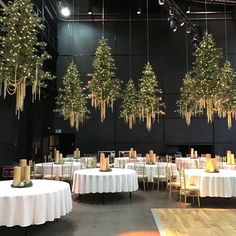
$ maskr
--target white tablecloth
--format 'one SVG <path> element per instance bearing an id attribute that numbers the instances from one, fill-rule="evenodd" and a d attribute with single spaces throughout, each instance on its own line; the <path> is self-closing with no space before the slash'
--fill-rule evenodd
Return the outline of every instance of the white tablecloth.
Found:
<path id="1" fill-rule="evenodd" d="M 124 164 L 128 163 L 130 158 L 128 157 L 116 157 L 114 161 L 114 167 L 121 167 L 119 165 L 119 161 L 122 160 L 124 161 Z M 136 159 L 139 161 L 145 161 L 145 157 L 137 157 Z"/>
<path id="2" fill-rule="evenodd" d="M 56 179 L 60 179 L 58 178 L 62 176 L 62 164 L 57 164 L 53 163 L 53 167 L 53 172 L 56 177 Z M 81 163 L 79 162 L 72 162 L 72 177 L 74 173 L 74 172 L 79 169 L 81 169 Z M 42 174 L 42 163 L 39 163 L 35 165 L 35 171 L 40 173 L 41 172 Z M 52 163 L 50 162 L 48 162 L 48 165 L 51 165 Z M 65 163 L 67 163 L 66 161 Z M 70 161 L 69 163 L 71 163 Z"/>
<path id="3" fill-rule="evenodd" d="M 129 170 L 117 168 L 113 168 L 111 172 L 102 172 L 97 168 L 92 169 L 84 169 L 76 171 L 74 173 L 72 192 L 81 194 L 92 193 L 101 193 L 128 192 L 137 191 L 138 187 L 137 173 L 133 170 Z"/>
<path id="4" fill-rule="evenodd" d="M 48 180 L 33 180 L 33 186 L 26 188 L 11 188 L 12 180 L 7 181 L 0 181 L 0 226 L 7 226 L 9 227 L 17 225 L 22 226 L 28 226 L 34 224 L 42 224 L 48 221 L 52 221 L 55 219 L 65 215 L 72 210 L 72 204 L 70 186 L 68 183 L 64 182 Z"/>
<path id="5" fill-rule="evenodd" d="M 190 184 L 194 184 L 199 187 L 200 191 L 200 196 L 203 197 L 236 197 L 236 171 L 232 170 L 227 170 L 221 169 L 219 173 L 208 173 L 206 172 L 202 169 L 186 169 L 185 171 L 186 177 L 186 181 Z"/>
<path id="6" fill-rule="evenodd" d="M 219 162 L 218 164 L 219 168 L 225 169 L 228 170 L 236 170 L 236 164 L 234 164 L 230 165 L 225 162 Z"/>
<path id="7" fill-rule="evenodd" d="M 177 170 L 176 167 L 177 166 L 173 163 L 162 162 L 158 162 L 156 163 L 151 165 L 147 164 L 145 166 L 145 170 L 147 177 L 148 175 L 148 180 L 149 182 L 153 182 L 153 176 L 157 175 L 157 169 L 158 165 L 160 167 L 164 167 L 168 166 L 172 168 L 175 172 Z M 139 164 L 137 163 L 127 163 L 125 166 L 126 169 L 134 169 L 134 165 Z M 163 175 L 165 174 L 163 173 L 159 173 Z"/>
<path id="8" fill-rule="evenodd" d="M 181 158 L 176 158 L 175 161 L 177 168 L 191 169 L 196 168 L 195 164 L 195 160 L 197 161 L 199 166 L 201 166 L 200 163 L 201 165 L 200 161 L 202 162 L 206 162 L 206 158 L 205 157 L 201 157 L 194 159 L 195 158 L 183 157 Z"/>

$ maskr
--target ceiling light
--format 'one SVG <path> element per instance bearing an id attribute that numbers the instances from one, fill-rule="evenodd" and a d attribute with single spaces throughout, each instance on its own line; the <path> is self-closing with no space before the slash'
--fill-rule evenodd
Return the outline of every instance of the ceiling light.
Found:
<path id="1" fill-rule="evenodd" d="M 62 15 L 66 17 L 68 17 L 70 15 L 70 11 L 68 7 L 63 7 L 61 10 Z"/>
<path id="2" fill-rule="evenodd" d="M 141 9 L 140 7 L 137 11 L 138 16 L 140 13 L 141 15 Z"/>
<path id="3" fill-rule="evenodd" d="M 191 12 L 190 5 L 188 5 L 186 11 L 187 15 L 188 14 Z"/>
<path id="4" fill-rule="evenodd" d="M 164 0 L 158 0 L 159 5 L 164 5 Z"/>

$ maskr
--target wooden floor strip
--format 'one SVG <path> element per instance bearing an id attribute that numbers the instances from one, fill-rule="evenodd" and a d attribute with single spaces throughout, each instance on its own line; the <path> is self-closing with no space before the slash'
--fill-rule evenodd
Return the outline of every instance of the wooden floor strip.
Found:
<path id="1" fill-rule="evenodd" d="M 168 209 L 164 208 L 163 209 L 159 208 L 160 209 L 151 209 L 157 226 L 159 230 L 161 236 L 224 236 L 236 236 L 236 209 L 208 209 L 204 208 L 200 209 L 190 208 L 184 209 L 176 208 L 172 208 Z"/>

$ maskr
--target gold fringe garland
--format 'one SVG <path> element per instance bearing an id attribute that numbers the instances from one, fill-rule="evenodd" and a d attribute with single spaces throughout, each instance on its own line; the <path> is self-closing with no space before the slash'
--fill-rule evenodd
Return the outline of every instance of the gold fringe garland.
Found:
<path id="1" fill-rule="evenodd" d="M 75 127 L 78 132 L 79 129 L 79 115 L 77 112 L 75 115 Z"/>
<path id="2" fill-rule="evenodd" d="M 20 112 L 23 111 L 25 95 L 26 95 L 26 79 L 24 78 L 21 83 L 18 84 L 16 88 L 16 115 L 18 116 L 18 120 L 20 117 Z"/>
<path id="3" fill-rule="evenodd" d="M 71 113 L 70 111 L 70 118 L 69 116 L 70 121 L 70 125 L 73 129 L 75 122 L 75 118 L 73 110 Z"/>

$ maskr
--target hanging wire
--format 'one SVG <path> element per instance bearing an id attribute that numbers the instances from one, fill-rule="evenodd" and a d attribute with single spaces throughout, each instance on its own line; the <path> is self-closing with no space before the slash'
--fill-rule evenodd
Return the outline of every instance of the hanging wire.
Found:
<path id="1" fill-rule="evenodd" d="M 188 34 L 186 31 L 186 70 L 188 74 L 189 70 L 189 56 L 188 53 L 189 55 L 188 44 Z"/>
<path id="2" fill-rule="evenodd" d="M 146 24 L 147 22 L 147 62 L 149 62 L 149 0 L 146 0 L 146 5 L 147 15 L 147 19 Z"/>
<path id="3" fill-rule="evenodd" d="M 131 55 L 132 43 L 131 45 L 132 41 L 131 39 L 132 39 L 131 23 L 131 1 L 129 1 L 129 76 L 131 80 L 131 77 L 132 73 L 131 68 L 132 59 Z"/>
<path id="4" fill-rule="evenodd" d="M 208 16 L 207 9 L 207 0 L 205 0 L 205 29 L 207 34 L 208 32 L 208 27 L 207 20 Z"/>
<path id="5" fill-rule="evenodd" d="M 104 8 L 105 8 L 104 4 L 104 0 L 103 1 L 102 5 L 103 3 L 102 8 L 102 34 L 104 37 L 104 16 L 105 12 Z"/>
<path id="6" fill-rule="evenodd" d="M 228 47 L 227 40 L 228 42 L 227 35 L 227 26 L 226 11 L 226 4 L 224 4 L 224 16 L 225 30 L 225 58 L 227 62 L 228 58 Z"/>
<path id="7" fill-rule="evenodd" d="M 74 51 L 75 39 L 74 40 L 75 36 L 75 33 L 74 35 L 75 29 L 74 31 L 75 27 L 75 4 L 74 0 L 73 0 L 72 4 L 73 2 L 73 18 L 72 33 L 72 38 L 73 36 L 72 41 L 72 54 L 71 52 L 72 58 L 72 63 L 74 60 L 74 54 L 73 56 Z M 78 1 L 78 7 L 79 5 L 79 0 Z"/>

